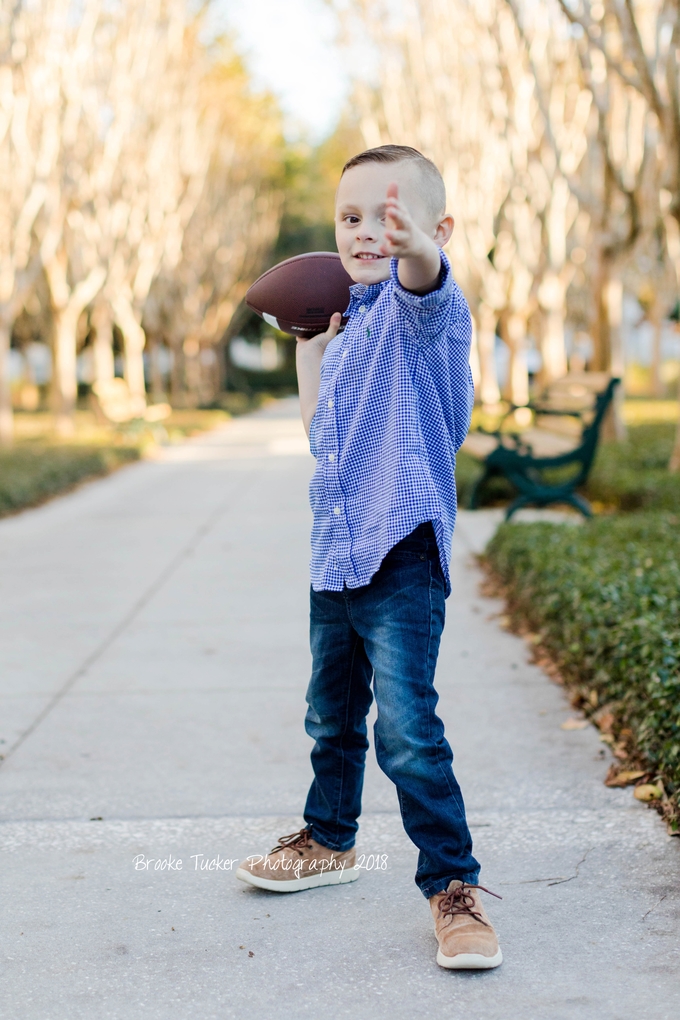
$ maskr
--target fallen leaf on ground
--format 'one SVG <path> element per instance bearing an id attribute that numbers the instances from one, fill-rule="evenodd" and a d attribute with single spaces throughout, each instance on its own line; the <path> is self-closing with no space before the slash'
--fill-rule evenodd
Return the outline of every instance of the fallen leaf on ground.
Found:
<path id="1" fill-rule="evenodd" d="M 643 784 L 635 788 L 634 793 L 635 798 L 643 802 L 647 802 L 659 799 L 662 797 L 663 792 L 660 787 L 653 784 Z"/>
<path id="2" fill-rule="evenodd" d="M 635 770 L 625 770 L 607 777 L 604 784 L 610 787 L 624 787 L 631 784 L 645 775 L 645 771 Z"/>
<path id="3" fill-rule="evenodd" d="M 602 733 L 610 733 L 615 723 L 614 715 L 610 712 L 603 712 L 595 716 L 595 722 Z"/>
<path id="4" fill-rule="evenodd" d="M 586 719 L 575 718 L 571 717 L 561 724 L 561 729 L 566 730 L 580 730 L 586 728 L 588 725 L 588 720 Z"/>

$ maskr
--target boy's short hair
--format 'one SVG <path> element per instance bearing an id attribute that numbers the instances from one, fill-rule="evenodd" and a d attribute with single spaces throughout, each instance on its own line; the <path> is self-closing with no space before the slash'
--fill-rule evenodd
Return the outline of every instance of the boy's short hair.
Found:
<path id="1" fill-rule="evenodd" d="M 435 164 L 416 149 L 410 146 L 391 144 L 387 144 L 366 150 L 354 156 L 344 164 L 341 176 L 350 169 L 356 166 L 368 163 L 390 163 L 411 162 L 416 164 L 425 185 L 425 197 L 429 208 L 433 215 L 439 217 L 445 212 L 446 204 L 446 192 L 444 182 L 440 172 Z"/>

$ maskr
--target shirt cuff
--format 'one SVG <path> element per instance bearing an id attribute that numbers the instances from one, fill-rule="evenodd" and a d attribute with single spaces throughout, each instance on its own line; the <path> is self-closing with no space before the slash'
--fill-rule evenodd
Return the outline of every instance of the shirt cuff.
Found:
<path id="1" fill-rule="evenodd" d="M 415 310 L 425 313 L 436 310 L 450 301 L 453 287 L 453 279 L 449 261 L 445 253 L 440 248 L 440 273 L 438 285 L 435 289 L 425 294 L 418 294 L 405 289 L 399 281 L 398 272 L 399 259 L 391 258 L 390 273 L 395 289 L 395 294 L 400 302 Z"/>

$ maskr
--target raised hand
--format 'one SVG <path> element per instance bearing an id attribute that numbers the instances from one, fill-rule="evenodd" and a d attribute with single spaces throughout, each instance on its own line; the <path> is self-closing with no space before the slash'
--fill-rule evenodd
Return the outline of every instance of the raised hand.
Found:
<path id="1" fill-rule="evenodd" d="M 397 183 L 389 183 L 387 190 L 387 197 L 385 215 L 385 227 L 384 242 L 381 246 L 380 250 L 383 255 L 399 258 L 421 257 L 423 253 L 432 243 L 425 233 L 414 222 L 405 204 L 399 200 L 398 187 Z"/>
<path id="2" fill-rule="evenodd" d="M 381 254 L 399 259 L 398 276 L 403 287 L 416 293 L 427 293 L 437 287 L 440 273 L 440 252 L 435 237 L 445 243 L 450 235 L 453 224 L 452 217 L 446 216 L 434 227 L 430 236 L 414 220 L 405 203 L 400 201 L 398 185 L 393 182 L 388 185 L 386 197 L 384 239 L 380 249 Z"/>

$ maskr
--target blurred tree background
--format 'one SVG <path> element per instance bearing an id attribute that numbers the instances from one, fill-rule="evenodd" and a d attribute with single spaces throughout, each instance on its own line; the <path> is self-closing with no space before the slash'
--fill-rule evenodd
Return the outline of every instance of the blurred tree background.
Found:
<path id="1" fill-rule="evenodd" d="M 166 403 L 176 409 L 250 407 L 260 393 L 294 392 L 294 343 L 246 311 L 242 299 L 250 283 L 270 265 L 303 251 L 333 249 L 333 199 L 340 168 L 360 148 L 389 141 L 416 145 L 441 167 L 457 224 L 449 250 L 476 322 L 472 363 L 479 400 L 486 412 L 529 401 L 532 390 L 566 374 L 594 370 L 624 375 L 628 395 L 673 401 L 677 395 L 680 256 L 680 10 L 656 0 L 334 0 L 347 54 L 365 47 L 344 114 L 330 136 L 316 144 L 286 139 L 276 99 L 255 89 L 230 37 L 205 39 L 206 11 L 184 0 L 80 0 L 0 0 L 0 443 L 12 443 L 15 413 L 50 413 L 50 426 L 64 438 L 73 433 L 78 410 L 90 407 L 105 421 L 153 421 Z M 614 423 L 622 440 L 625 430 L 620 404 Z M 676 443 L 671 466 L 680 469 L 680 443 Z M 623 350 L 632 335 L 637 350 Z"/>

